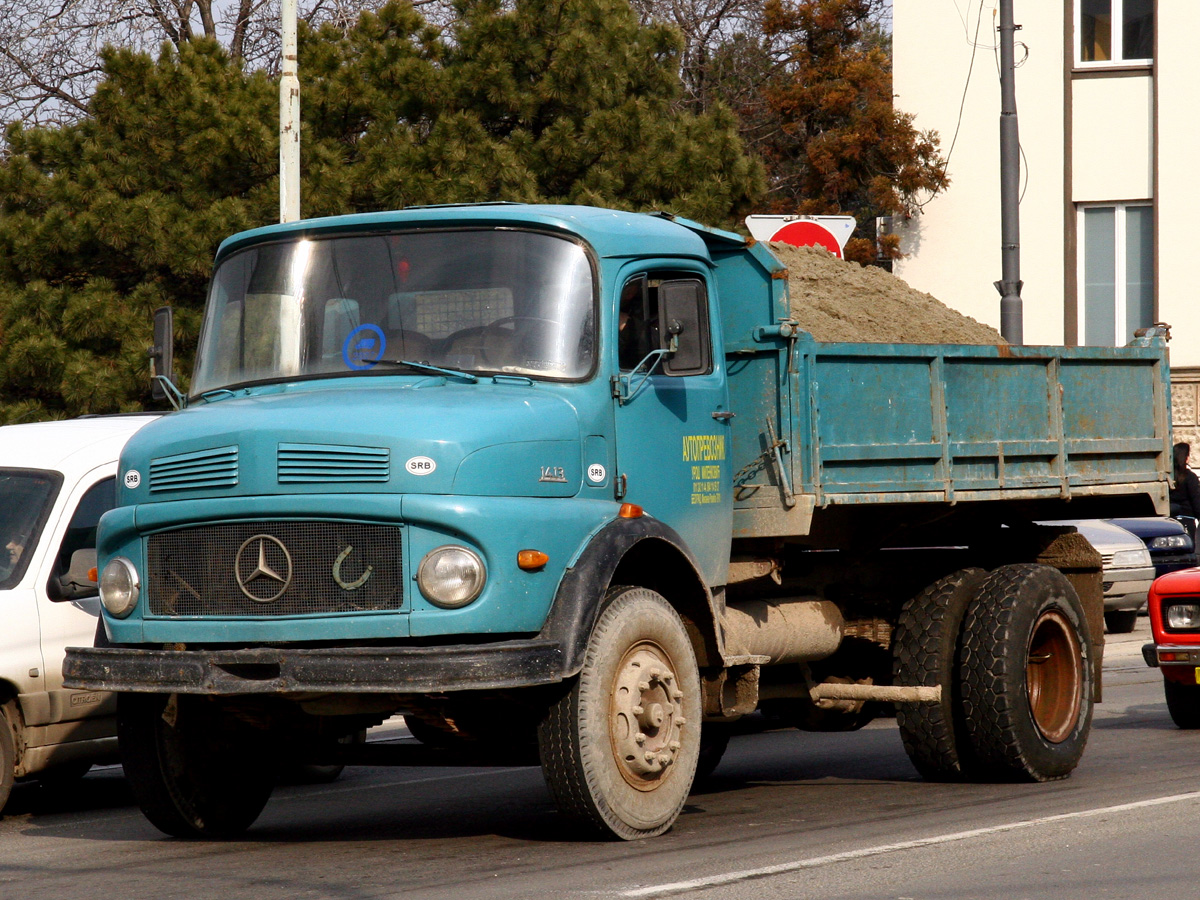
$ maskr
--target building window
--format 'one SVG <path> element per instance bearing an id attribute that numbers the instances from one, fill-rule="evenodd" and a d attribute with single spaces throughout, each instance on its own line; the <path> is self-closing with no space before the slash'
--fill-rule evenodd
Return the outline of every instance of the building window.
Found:
<path id="1" fill-rule="evenodd" d="M 1100 65 L 1147 64 L 1152 60 L 1154 39 L 1154 0 L 1076 0 L 1076 62 L 1081 66 Z"/>
<path id="2" fill-rule="evenodd" d="M 1082 295 L 1081 312 L 1082 343 L 1088 345 L 1120 346 L 1129 342 L 1137 329 L 1154 324 L 1154 268 L 1153 207 L 1148 204 L 1123 204 L 1087 206 L 1079 209 L 1079 283 Z"/>

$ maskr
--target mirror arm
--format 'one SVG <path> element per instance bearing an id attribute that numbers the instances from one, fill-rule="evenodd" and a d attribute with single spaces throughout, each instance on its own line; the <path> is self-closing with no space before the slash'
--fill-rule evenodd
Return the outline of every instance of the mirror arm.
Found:
<path id="1" fill-rule="evenodd" d="M 169 402 L 175 410 L 179 410 L 187 406 L 187 398 L 179 389 L 169 377 L 162 375 L 153 375 L 152 382 L 160 386 Z"/>
<path id="2" fill-rule="evenodd" d="M 623 405 L 633 400 L 646 384 L 661 360 L 674 351 L 674 347 L 667 349 L 659 349 L 650 351 L 629 374 L 621 374 L 617 378 L 614 392 L 619 402 Z M 634 385 L 633 378 L 639 375 L 640 379 Z M 646 366 L 645 373 L 640 371 Z M 677 338 L 673 338 L 673 342 L 677 342 Z"/>

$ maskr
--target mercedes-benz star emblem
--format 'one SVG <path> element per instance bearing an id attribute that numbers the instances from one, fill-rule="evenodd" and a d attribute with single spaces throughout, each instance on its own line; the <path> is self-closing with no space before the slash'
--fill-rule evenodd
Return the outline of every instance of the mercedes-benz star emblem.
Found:
<path id="1" fill-rule="evenodd" d="M 253 601 L 260 603 L 269 603 L 279 598 L 289 587 L 293 576 L 293 564 L 288 550 L 278 538 L 265 534 L 259 534 L 251 537 L 242 544 L 236 555 L 234 569 L 235 578 L 243 594 Z"/>

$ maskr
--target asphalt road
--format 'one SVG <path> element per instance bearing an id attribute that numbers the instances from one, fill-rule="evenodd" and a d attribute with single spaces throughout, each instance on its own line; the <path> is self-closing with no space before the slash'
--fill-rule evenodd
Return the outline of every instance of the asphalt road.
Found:
<path id="1" fill-rule="evenodd" d="M 282 786 L 246 839 L 227 843 L 188 842 L 163 837 L 133 807 L 119 768 L 95 770 L 68 793 L 53 794 L 34 784 L 18 785 L 0 827 L 0 898 L 72 899 L 211 898 L 374 900 L 378 898 L 590 898 L 896 898 L 1185 898 L 1199 895 L 1193 854 L 1200 832 L 1200 732 L 1178 731 L 1167 716 L 1158 672 L 1145 668 L 1138 650 L 1147 637 L 1144 618 L 1134 635 L 1112 637 L 1106 657 L 1106 695 L 1097 712 L 1089 749 L 1072 779 L 1045 785 L 940 785 L 921 782 L 900 746 L 894 721 L 880 721 L 857 733 L 820 735 L 775 730 L 736 737 L 712 780 L 694 793 L 676 828 L 661 838 L 636 843 L 582 842 L 563 834 L 538 769 L 351 769 L 331 786 Z M 409 739 L 394 725 L 372 733 L 375 740 Z"/>

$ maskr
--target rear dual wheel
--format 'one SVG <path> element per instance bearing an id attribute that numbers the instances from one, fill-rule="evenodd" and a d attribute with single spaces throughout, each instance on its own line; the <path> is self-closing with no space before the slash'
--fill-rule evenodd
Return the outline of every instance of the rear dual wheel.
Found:
<path id="1" fill-rule="evenodd" d="M 939 701 L 898 706 L 897 718 L 902 740 L 915 767 L 927 779 L 945 781 L 1043 781 L 1066 777 L 1079 762 L 1090 731 L 1093 691 L 1086 617 L 1074 589 L 1061 573 L 1045 565 L 1020 564 L 1003 566 L 987 574 L 978 569 L 961 570 L 929 586 L 903 607 L 893 638 L 896 684 L 943 687 Z"/>
<path id="2" fill-rule="evenodd" d="M 554 704 L 539 728 L 539 748 L 544 776 L 561 814 L 587 830 L 628 840 L 653 836 L 667 831 L 677 818 L 690 792 L 700 751 L 701 708 L 698 670 L 693 649 L 680 617 L 660 595 L 644 588 L 613 588 L 590 636 L 582 669 L 567 693 Z"/>

